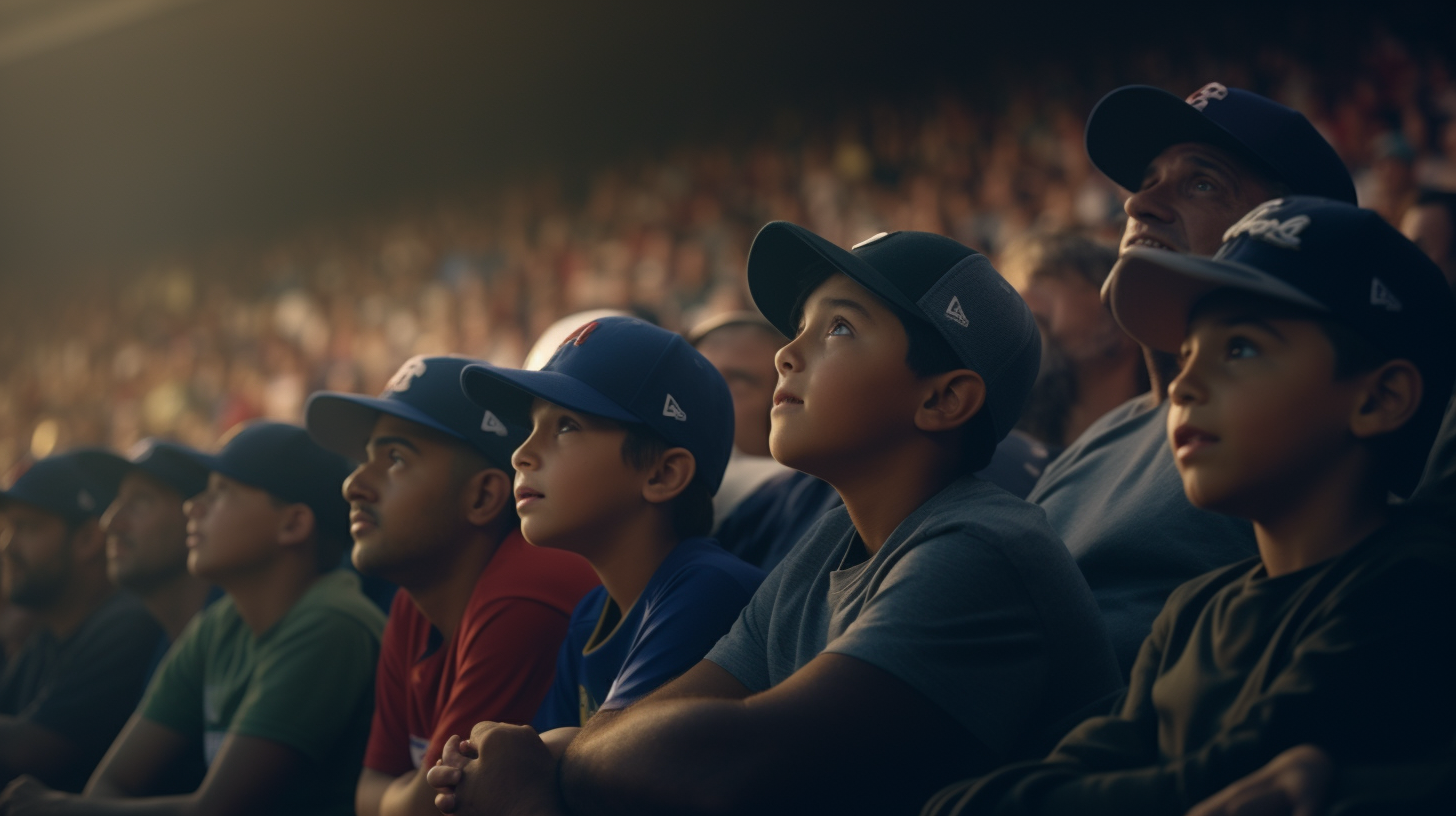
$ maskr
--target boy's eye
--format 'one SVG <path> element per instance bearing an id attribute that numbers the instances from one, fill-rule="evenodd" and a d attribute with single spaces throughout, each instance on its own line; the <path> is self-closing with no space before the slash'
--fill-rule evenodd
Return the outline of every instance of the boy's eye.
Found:
<path id="1" fill-rule="evenodd" d="M 1216 190 L 1217 186 L 1212 180 L 1205 178 L 1201 178 L 1194 181 L 1194 189 L 1200 192 L 1212 192 Z"/>
<path id="2" fill-rule="evenodd" d="M 836 318 L 831 324 L 827 332 L 829 336 L 841 336 L 850 335 L 852 332 L 848 324 L 841 319 Z"/>
<path id="3" fill-rule="evenodd" d="M 575 430 L 579 430 L 579 425 L 569 417 L 563 416 L 558 419 L 556 430 L 558 434 L 570 432 Z"/>
<path id="4" fill-rule="evenodd" d="M 387 454 L 388 458 L 392 464 L 402 463 L 404 461 L 404 457 L 395 449 L 390 449 Z"/>
<path id="5" fill-rule="evenodd" d="M 1228 359 L 1244 359 L 1258 356 L 1259 350 L 1255 344 L 1246 338 L 1237 336 L 1232 338 L 1228 341 L 1227 352 Z"/>

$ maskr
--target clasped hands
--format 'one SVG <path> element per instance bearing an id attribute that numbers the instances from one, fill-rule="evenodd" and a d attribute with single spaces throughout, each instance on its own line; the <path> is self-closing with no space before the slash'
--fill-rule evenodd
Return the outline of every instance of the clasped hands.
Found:
<path id="1" fill-rule="evenodd" d="M 557 784 L 557 761 L 535 730 L 529 727 L 490 722 L 475 724 L 468 740 L 453 736 L 444 745 L 441 759 L 426 774 L 426 781 L 438 791 L 434 803 L 443 813 L 464 816 L 565 816 Z"/>

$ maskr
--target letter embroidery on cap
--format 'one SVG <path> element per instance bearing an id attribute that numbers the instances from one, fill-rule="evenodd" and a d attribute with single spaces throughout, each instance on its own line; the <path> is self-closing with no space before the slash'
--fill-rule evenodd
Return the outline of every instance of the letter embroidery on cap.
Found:
<path id="1" fill-rule="evenodd" d="M 491 411 L 487 410 L 484 414 L 483 420 L 481 426 L 481 430 L 502 437 L 509 435 L 506 427 Z"/>
<path id="2" fill-rule="evenodd" d="M 579 327 L 570 333 L 562 342 L 558 348 L 571 344 L 578 346 L 582 345 L 592 333 L 596 330 L 599 325 L 597 321 L 591 321 Z"/>
<path id="3" fill-rule="evenodd" d="M 687 421 L 687 414 L 681 408 L 671 394 L 667 394 L 663 410 L 663 415 L 680 421 Z"/>
<path id="4" fill-rule="evenodd" d="M 1266 218 L 1265 215 L 1283 205 L 1283 199 L 1273 199 L 1262 204 L 1250 211 L 1224 233 L 1223 239 L 1226 243 L 1241 234 L 1247 234 L 1286 249 L 1298 249 L 1300 244 L 1299 234 L 1312 222 L 1308 215 L 1300 215 L 1281 221 L 1276 218 Z"/>
<path id="5" fill-rule="evenodd" d="M 1392 312 L 1402 311 L 1402 303 L 1378 277 L 1372 278 L 1370 299 L 1372 306 L 1382 306 Z"/>
<path id="6" fill-rule="evenodd" d="M 414 378 L 424 375 L 426 371 L 426 365 L 422 357 L 416 356 L 405 362 L 389 381 L 385 387 L 383 396 L 408 390 Z"/>
<path id="7" fill-rule="evenodd" d="M 945 311 L 945 315 L 957 323 L 964 327 L 969 327 L 969 321 L 959 301 L 957 296 L 953 296 L 948 305 Z"/>
<path id="8" fill-rule="evenodd" d="M 851 246 L 851 250 L 854 250 L 888 237 L 889 233 L 885 232 L 880 232 L 870 237 Z"/>
<path id="9" fill-rule="evenodd" d="M 1222 100 L 1228 96 L 1228 89 L 1220 83 L 1211 82 L 1187 98 L 1186 102 L 1196 109 L 1201 111 L 1206 108 L 1210 100 Z"/>

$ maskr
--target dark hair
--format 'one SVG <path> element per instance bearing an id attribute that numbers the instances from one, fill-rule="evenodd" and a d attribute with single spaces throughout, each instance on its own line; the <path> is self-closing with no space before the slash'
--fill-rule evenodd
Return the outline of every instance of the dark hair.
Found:
<path id="1" fill-rule="evenodd" d="M 930 324 L 921 318 L 910 314 L 896 305 L 879 301 L 896 316 L 906 333 L 908 344 L 905 364 L 917 377 L 922 379 L 950 371 L 970 368 L 958 355 L 943 336 Z M 962 427 L 962 451 L 963 459 L 960 472 L 971 473 L 984 469 L 989 463 L 999 442 L 989 410 L 984 404 Z M 826 262 L 822 262 L 806 272 L 806 282 L 791 312 L 792 318 L 796 322 L 801 318 L 806 301 L 813 291 L 838 270 Z"/>
<path id="2" fill-rule="evenodd" d="M 271 493 L 267 494 L 274 508 L 282 508 L 292 504 L 302 504 L 308 507 L 313 517 L 314 559 L 316 569 L 321 573 L 326 573 L 340 566 L 344 555 L 353 545 L 352 537 L 347 531 L 341 535 L 334 529 L 321 523 L 316 510 L 305 502 L 291 502 Z"/>
<path id="3" fill-rule="evenodd" d="M 504 471 L 508 478 L 512 477 L 511 469 L 494 463 L 472 445 L 456 440 L 449 440 L 454 450 L 452 458 L 453 479 L 457 489 L 463 481 L 484 470 L 495 469 Z M 506 503 L 496 517 L 496 526 L 502 535 L 519 526 L 519 517 L 512 497 L 508 496 Z"/>
<path id="4" fill-rule="evenodd" d="M 680 539 L 708 535 L 712 529 L 714 519 L 712 496 L 704 480 L 696 474 L 689 485 L 670 502 L 674 534 Z M 653 466 L 661 455 L 673 446 L 662 436 L 645 424 L 635 423 L 620 423 L 626 433 L 622 444 L 621 453 L 624 463 L 639 471 Z"/>

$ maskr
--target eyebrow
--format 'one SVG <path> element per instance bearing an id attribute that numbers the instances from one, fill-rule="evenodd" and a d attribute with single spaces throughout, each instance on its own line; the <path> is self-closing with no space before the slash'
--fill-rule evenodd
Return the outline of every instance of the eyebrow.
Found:
<path id="1" fill-rule="evenodd" d="M 820 302 L 825 306 L 843 309 L 856 312 L 872 322 L 875 320 L 866 307 L 859 302 L 851 299 L 843 298 L 827 298 Z"/>
<path id="2" fill-rule="evenodd" d="M 1236 314 L 1219 320 L 1220 324 L 1227 327 L 1232 327 L 1240 325 L 1251 325 L 1261 329 L 1273 335 L 1282 341 L 1287 343 L 1288 339 L 1272 324 L 1263 318 L 1252 314 Z"/>
<path id="3" fill-rule="evenodd" d="M 370 439 L 366 444 L 366 449 L 375 448 L 386 445 L 398 445 L 406 448 L 416 453 L 419 453 L 419 449 L 412 441 L 405 437 L 399 436 L 383 436 Z"/>

